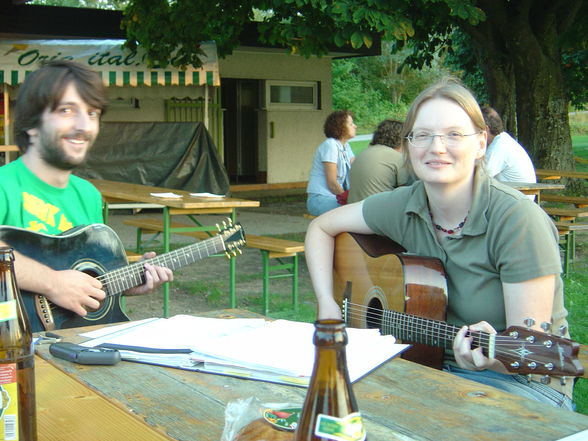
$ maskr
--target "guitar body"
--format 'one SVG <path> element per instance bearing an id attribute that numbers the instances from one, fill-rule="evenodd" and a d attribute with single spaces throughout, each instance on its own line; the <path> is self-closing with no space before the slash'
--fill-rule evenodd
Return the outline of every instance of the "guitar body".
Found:
<path id="1" fill-rule="evenodd" d="M 124 247 L 117 235 L 110 227 L 100 224 L 76 227 L 60 235 L 52 236 L 12 227 L 0 227 L 0 239 L 9 244 L 19 252 L 44 264 L 55 270 L 75 269 L 96 277 L 114 269 L 128 265 Z M 126 321 L 130 320 L 121 309 L 120 295 L 108 295 L 98 310 L 88 312 L 86 316 L 82 317 L 68 310 L 58 307 L 47 302 L 44 296 L 21 290 L 23 300 L 33 332 L 44 331 L 51 320 L 49 314 L 53 316 L 52 320 L 56 329 Z"/>
<path id="2" fill-rule="evenodd" d="M 353 305 L 362 305 L 347 317 L 349 326 L 360 328 L 379 328 L 386 334 L 385 311 L 391 310 L 429 319 L 444 321 L 446 317 L 447 289 L 444 270 L 440 261 L 435 258 L 404 254 L 404 249 L 391 240 L 383 236 L 343 233 L 337 236 L 335 243 L 334 268 L 334 295 L 337 302 L 342 306 L 345 299 Z M 443 349 L 413 342 L 405 338 L 404 343 L 413 343 L 412 347 L 403 353 L 402 358 L 433 367 L 440 368 L 443 358 Z"/>

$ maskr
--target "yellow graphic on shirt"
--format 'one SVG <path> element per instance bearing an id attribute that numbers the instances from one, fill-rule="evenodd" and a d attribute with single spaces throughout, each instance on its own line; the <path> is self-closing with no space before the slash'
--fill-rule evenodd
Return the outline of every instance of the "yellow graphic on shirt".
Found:
<path id="1" fill-rule="evenodd" d="M 23 206 L 25 211 L 38 219 L 38 221 L 30 221 L 27 229 L 38 232 L 41 231 L 48 231 L 46 225 L 57 229 L 62 232 L 70 229 L 74 226 L 63 213 L 59 213 L 60 209 L 53 205 L 44 201 L 36 196 L 25 192 L 22 193 L 23 201 Z M 59 218 L 59 222 L 57 222 L 57 218 Z"/>

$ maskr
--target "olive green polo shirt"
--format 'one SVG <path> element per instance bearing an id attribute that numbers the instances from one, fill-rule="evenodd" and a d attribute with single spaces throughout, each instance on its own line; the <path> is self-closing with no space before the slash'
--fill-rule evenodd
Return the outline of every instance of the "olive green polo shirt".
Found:
<path id="1" fill-rule="evenodd" d="M 439 244 L 431 220 L 424 185 L 419 181 L 410 186 L 371 196 L 364 201 L 363 214 L 368 226 L 376 233 L 390 237 L 412 253 L 438 258 L 443 263 L 446 273 L 449 296 L 447 322 L 457 326 L 468 325 L 484 320 L 488 322 L 499 332 L 506 328 L 506 323 L 502 283 L 517 283 L 547 275 L 557 274 L 553 316 L 554 329 L 565 322 L 566 312 L 563 305 L 563 291 L 561 277 L 561 263 L 558 244 L 559 236 L 553 223 L 541 208 L 518 191 L 488 177 L 485 172 L 481 171 L 476 175 L 474 186 L 474 201 L 465 224 L 461 231 L 454 235 L 445 237 Z"/>
<path id="2" fill-rule="evenodd" d="M 392 191 L 371 196 L 363 202 L 363 215 L 367 224 L 375 233 L 387 236 L 401 245 L 410 253 L 438 258 L 443 263 L 446 273 L 448 292 L 447 322 L 456 326 L 470 325 L 483 320 L 489 322 L 499 333 L 506 328 L 506 322 L 502 283 L 519 283 L 542 276 L 556 274 L 552 322 L 554 331 L 562 325 L 567 326 L 567 312 L 564 307 L 558 232 L 552 221 L 538 205 L 516 190 L 489 177 L 482 169 L 478 169 L 474 182 L 474 200 L 464 227 L 455 235 L 447 236 L 439 243 L 431 220 L 424 185 L 420 180 L 408 187 L 400 187 Z M 550 386 L 571 396 L 571 381 L 564 387 L 552 382 Z"/>

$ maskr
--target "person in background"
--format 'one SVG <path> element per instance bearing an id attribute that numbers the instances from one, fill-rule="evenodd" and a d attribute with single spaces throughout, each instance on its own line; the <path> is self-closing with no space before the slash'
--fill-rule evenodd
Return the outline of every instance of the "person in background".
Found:
<path id="1" fill-rule="evenodd" d="M 332 112 L 327 118 L 324 124 L 324 133 L 327 139 L 318 146 L 314 155 L 307 188 L 307 209 L 310 214 L 317 216 L 339 206 L 337 195 L 343 195 L 349 188 L 349 170 L 354 159 L 354 155 L 347 141 L 356 136 L 356 129 L 351 112 L 346 110 Z"/>
<path id="2" fill-rule="evenodd" d="M 481 109 L 486 124 L 488 128 L 488 145 L 486 155 L 486 167 L 490 176 L 500 181 L 509 182 L 515 182 L 536 183 L 536 173 L 531 159 L 524 148 L 504 130 L 502 119 L 495 109 L 485 105 Z"/>
<path id="3" fill-rule="evenodd" d="M 29 75 L 19 89 L 15 110 L 14 127 L 15 136 L 21 155 L 18 159 L 0 168 L 0 225 L 17 227 L 49 235 L 59 234 L 77 226 L 103 222 L 101 195 L 91 183 L 72 174 L 73 169 L 84 160 L 99 132 L 100 118 L 106 107 L 107 99 L 103 84 L 98 74 L 82 65 L 69 61 L 60 60 L 49 62 Z M 55 270 L 18 252 L 18 245 L 0 242 L 0 246 L 6 245 L 15 247 L 15 268 L 19 288 L 46 296 L 52 303 L 83 316 L 99 307 L 106 295 L 99 280 L 81 271 L 73 270 Z M 170 269 L 152 265 L 145 260 L 145 283 L 127 291 L 127 295 L 144 294 L 174 278 Z M 145 253 L 144 258 L 154 257 L 156 253 Z"/>
<path id="4" fill-rule="evenodd" d="M 512 325 L 523 326 L 526 318 L 534 318 L 533 330 L 543 333 L 540 324 L 551 322 L 554 330 L 567 325 L 564 303 L 557 229 L 544 211 L 521 193 L 487 175 L 483 164 L 487 140 L 486 124 L 476 100 L 470 91 L 456 81 L 445 80 L 428 88 L 419 94 L 410 107 L 403 129 L 403 152 L 417 179 L 412 185 L 373 195 L 360 202 L 343 206 L 313 220 L 306 233 L 305 254 L 318 304 L 318 319 L 341 318 L 341 310 L 333 295 L 333 258 L 335 237 L 342 232 L 384 235 L 398 243 L 410 253 L 438 258 L 444 266 L 448 291 L 447 323 L 459 328 L 454 338 L 451 351 L 446 350 L 444 369 L 459 376 L 558 407 L 572 409 L 572 381 L 563 386 L 555 378 L 549 385 L 541 384 L 534 375 L 532 382 L 521 375 L 511 375 L 497 359 L 487 357 L 473 342 L 471 332 L 482 331 L 492 335 Z"/>
<path id="5" fill-rule="evenodd" d="M 388 119 L 381 122 L 378 126 L 368 147 L 356 156 L 350 171 L 350 188 L 347 202 L 352 203 L 360 201 L 373 194 L 394 189 L 394 188 L 405 185 L 409 182 L 409 174 L 404 164 L 404 160 L 401 151 L 401 134 L 403 122 Z"/>

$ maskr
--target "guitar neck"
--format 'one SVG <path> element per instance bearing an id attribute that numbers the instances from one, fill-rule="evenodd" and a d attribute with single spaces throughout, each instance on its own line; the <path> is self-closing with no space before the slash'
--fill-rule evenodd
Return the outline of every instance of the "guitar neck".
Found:
<path id="1" fill-rule="evenodd" d="M 225 250 L 225 245 L 222 237 L 219 235 L 211 238 L 155 257 L 149 260 L 150 264 L 164 267 L 174 270 L 203 259 L 212 255 L 220 253 Z M 107 291 L 107 295 L 116 295 L 136 286 L 143 284 L 145 280 L 144 262 L 139 262 L 108 272 L 98 277 Z"/>
<path id="2" fill-rule="evenodd" d="M 460 328 L 441 321 L 427 319 L 391 310 L 383 310 L 381 320 L 381 332 L 384 334 L 390 334 L 404 341 L 423 344 L 447 349 L 451 349 L 456 335 Z M 482 332 L 468 332 L 467 336 L 472 337 L 472 347 L 482 347 L 484 353 L 491 358 L 494 358 L 495 335 Z"/>

